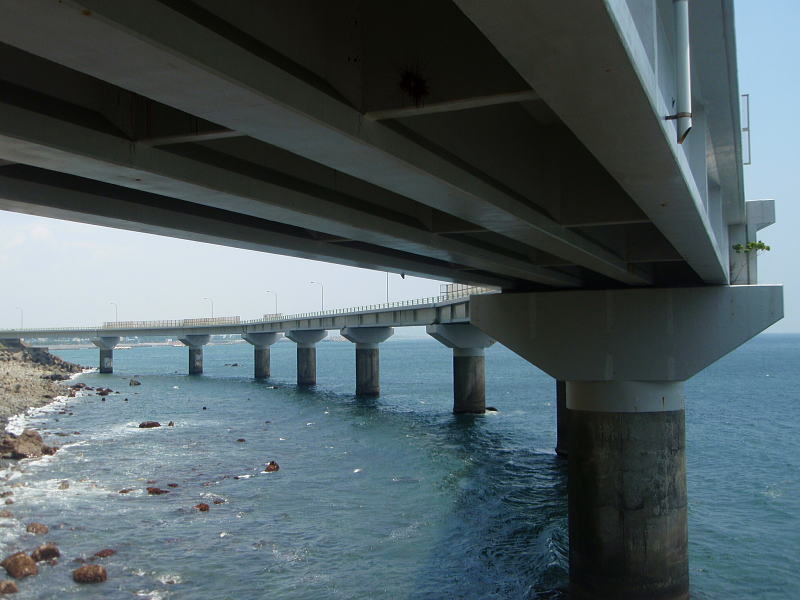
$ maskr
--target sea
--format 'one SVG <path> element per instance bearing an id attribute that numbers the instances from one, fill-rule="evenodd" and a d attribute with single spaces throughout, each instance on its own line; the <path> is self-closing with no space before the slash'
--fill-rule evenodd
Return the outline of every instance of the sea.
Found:
<path id="1" fill-rule="evenodd" d="M 75 380 L 119 391 L 104 398 L 92 394 L 61 401 L 13 420 L 12 427 L 34 426 L 62 449 L 52 457 L 24 461 L 1 487 L 12 491 L 14 519 L 0 519 L 1 554 L 32 549 L 44 540 L 55 542 L 63 555 L 56 566 L 42 565 L 37 576 L 20 580 L 18 598 L 128 599 L 133 598 L 211 600 L 234 599 L 568 599 L 567 473 L 565 460 L 555 456 L 555 381 L 499 344 L 486 352 L 487 403 L 498 410 L 479 416 L 453 416 L 451 352 L 431 339 L 392 339 L 381 345 L 381 396 L 370 400 L 354 397 L 354 345 L 330 340 L 317 345 L 318 385 L 311 390 L 296 387 L 295 344 L 283 341 L 272 347 L 272 378 L 263 382 L 252 379 L 252 347 L 246 344 L 206 345 L 204 375 L 187 376 L 187 348 L 164 346 L 115 350 L 115 374 L 84 373 Z M 691 585 L 693 599 L 800 599 L 800 335 L 761 334 L 687 382 L 687 447 Z M 73 584 L 70 572 L 87 559 L 107 566 L 108 581 L 94 585 Z M 97 349 L 57 350 L 65 360 L 96 367 Z M 24 524 L 33 521 L 49 525 L 49 535 L 25 534 Z M 91 560 L 93 554 L 108 547 L 115 555 Z M 159 421 L 163 427 L 139 429 L 141 421 Z M 270 460 L 280 464 L 277 472 L 262 472 Z M 158 487 L 170 493 L 150 496 L 145 488 Z M 201 502 L 210 505 L 206 513 L 193 508 Z M 128 385 L 133 375 L 142 385 Z"/>

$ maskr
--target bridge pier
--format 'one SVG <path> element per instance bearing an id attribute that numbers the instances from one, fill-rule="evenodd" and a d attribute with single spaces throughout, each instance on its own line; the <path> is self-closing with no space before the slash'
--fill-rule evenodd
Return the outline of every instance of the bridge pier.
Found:
<path id="1" fill-rule="evenodd" d="M 444 345 L 453 349 L 453 377 L 454 397 L 453 412 L 481 414 L 485 412 L 485 361 L 484 350 L 493 344 L 494 340 L 471 324 L 435 324 L 426 326 L 426 332 Z"/>
<path id="2" fill-rule="evenodd" d="M 113 349 L 120 342 L 120 337 L 108 336 L 102 336 L 91 341 L 99 348 L 99 372 L 102 374 L 108 374 L 113 373 Z"/>
<path id="3" fill-rule="evenodd" d="M 189 362 L 188 371 L 190 375 L 199 375 L 203 373 L 203 346 L 209 342 L 210 335 L 192 334 L 180 337 L 179 340 L 185 345 L 189 347 Z"/>
<path id="4" fill-rule="evenodd" d="M 247 342 L 254 346 L 254 378 L 259 379 L 264 379 L 270 377 L 270 346 L 277 342 L 281 337 L 281 333 L 270 333 L 265 332 L 261 333 L 250 333 L 242 336 Z"/>
<path id="5" fill-rule="evenodd" d="M 566 406 L 569 416 L 569 507 L 570 597 L 579 600 L 683 600 L 689 597 L 687 507 L 683 381 L 783 317 L 782 290 L 777 286 L 702 287 L 506 294 L 471 296 L 471 321 L 524 358 L 566 384 Z"/>
<path id="6" fill-rule="evenodd" d="M 327 336 L 327 330 L 291 330 L 286 332 L 286 336 L 297 344 L 297 380 L 298 386 L 312 386 L 316 385 L 316 344 Z"/>
<path id="7" fill-rule="evenodd" d="M 350 341 L 356 344 L 356 396 L 378 396 L 380 392 L 380 375 L 379 344 L 389 338 L 395 331 L 390 327 L 346 327 L 341 330 L 341 335 Z"/>
<path id="8" fill-rule="evenodd" d="M 567 405 L 566 382 L 561 380 L 556 380 L 556 421 L 557 441 L 555 450 L 558 456 L 565 458 L 568 456 L 569 430 L 569 412 Z"/>

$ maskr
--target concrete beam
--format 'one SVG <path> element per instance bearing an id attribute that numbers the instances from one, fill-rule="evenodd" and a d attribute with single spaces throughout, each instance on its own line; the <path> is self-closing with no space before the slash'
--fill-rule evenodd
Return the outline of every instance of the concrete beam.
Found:
<path id="1" fill-rule="evenodd" d="M 269 221 L 254 218 L 245 221 L 235 213 L 198 206 L 192 203 L 120 187 L 25 165 L 16 165 L 0 169 L 0 209 L 179 238 L 310 259 L 323 258 L 330 262 L 347 265 L 452 281 L 462 281 L 508 288 L 513 286 L 513 280 L 481 272 L 467 272 L 460 270 L 456 264 L 366 245 L 358 248 L 331 243 L 329 239 L 312 239 L 306 230 L 286 227 Z"/>
<path id="2" fill-rule="evenodd" d="M 538 94 L 532 90 L 521 90 L 521 91 L 488 95 L 422 104 L 418 106 L 414 105 L 376 110 L 365 113 L 366 118 L 372 120 L 399 119 L 417 116 L 443 113 L 513 103 L 525 102 L 539 99 Z"/>
<path id="3" fill-rule="evenodd" d="M 441 236 L 435 236 L 423 228 L 373 207 L 359 208 L 362 203 L 335 190 L 321 187 L 266 169 L 254 176 L 144 145 L 131 153 L 129 140 L 48 115 L 0 101 L 0 156 L 33 166 L 147 192 L 262 219 L 304 228 L 349 240 L 382 246 L 419 256 L 451 262 L 503 276 L 560 287 L 579 286 L 579 279 L 564 273 L 535 266 L 508 253 L 502 253 Z"/>
<path id="4" fill-rule="evenodd" d="M 481 0 L 455 0 L 457 5 L 601 163 L 704 281 L 709 284 L 728 283 L 727 249 L 719 245 L 684 149 L 677 144 L 673 122 L 663 119 L 670 111 L 626 3 L 586 3 L 581 0 L 571 0 L 543 5 L 510 0 L 488 3 Z M 741 177 L 741 161 L 735 162 L 737 156 L 726 156 L 727 177 Z M 725 181 L 726 190 L 736 194 L 734 204 L 742 204 L 741 186 Z M 714 53 L 714 69 L 706 74 L 711 77 L 731 71 L 718 65 L 719 54 Z M 738 90 L 729 87 L 723 91 L 738 99 Z M 714 31 L 714 39 L 725 39 L 725 32 Z M 714 6 L 711 10 L 718 11 L 721 3 L 693 3 Z M 706 22 L 711 28 L 724 18 Z"/>
<path id="5" fill-rule="evenodd" d="M 492 230 L 624 283 L 647 284 L 650 278 L 628 268 L 625 262 L 593 242 L 557 224 L 524 201 L 460 165 L 380 123 L 365 118 L 350 106 L 275 64 L 251 52 L 156 0 L 142 0 L 134 6 L 123 0 L 88 0 L 55 6 L 44 0 L 29 0 L 22 11 L 15 5 L 0 25 L 0 36 L 9 44 L 278 147 L 468 221 L 487 224 Z"/>
<path id="6" fill-rule="evenodd" d="M 783 287 L 764 286 L 720 286 L 693 288 L 643 289 L 483 295 L 471 297 L 470 311 L 473 324 L 555 378 L 568 381 L 609 381 L 613 380 L 666 381 L 685 380 L 739 346 L 783 317 Z"/>

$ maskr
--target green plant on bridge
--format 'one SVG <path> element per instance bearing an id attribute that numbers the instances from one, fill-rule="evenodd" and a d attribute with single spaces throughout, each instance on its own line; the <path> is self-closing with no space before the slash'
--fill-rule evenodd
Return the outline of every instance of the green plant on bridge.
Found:
<path id="1" fill-rule="evenodd" d="M 759 253 L 772 250 L 770 246 L 761 241 L 751 241 L 744 244 L 739 243 L 732 246 L 732 248 L 737 254 L 755 252 L 757 256 Z"/>

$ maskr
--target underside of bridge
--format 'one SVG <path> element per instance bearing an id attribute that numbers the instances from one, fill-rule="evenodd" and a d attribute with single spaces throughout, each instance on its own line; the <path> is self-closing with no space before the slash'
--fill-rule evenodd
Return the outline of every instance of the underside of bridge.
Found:
<path id="1" fill-rule="evenodd" d="M 773 220 L 772 203 L 744 203 L 738 92 L 732 0 L 626 0 L 535 2 L 520 0 L 277 0 L 0 0 L 0 209 L 502 289 L 505 293 L 481 298 L 474 306 L 472 323 L 566 383 L 567 399 L 576 429 L 570 437 L 571 579 L 575 598 L 685 598 L 688 593 L 683 405 L 679 382 L 778 319 L 782 315 L 781 290 L 729 285 L 757 283 L 755 256 L 730 251 Z M 659 346 L 659 369 L 640 359 Z M 692 368 L 677 368 L 690 347 Z M 716 322 L 707 344 L 702 327 Z"/>

